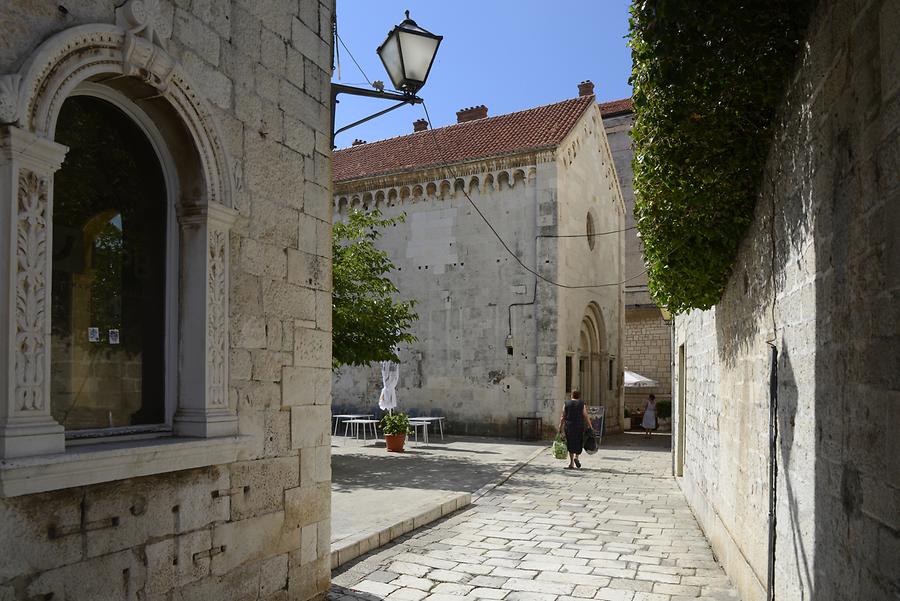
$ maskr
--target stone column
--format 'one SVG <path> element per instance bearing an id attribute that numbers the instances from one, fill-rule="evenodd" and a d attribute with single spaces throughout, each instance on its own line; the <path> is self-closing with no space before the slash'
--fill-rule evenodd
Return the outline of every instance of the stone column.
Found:
<path id="1" fill-rule="evenodd" d="M 0 396 L 0 459 L 64 452 L 65 445 L 64 429 L 51 418 L 50 387 L 50 341 L 52 242 L 52 194 L 54 174 L 62 164 L 67 148 L 17 127 L 8 125 L 0 127 Z"/>
<path id="2" fill-rule="evenodd" d="M 174 423 L 175 433 L 180 436 L 213 437 L 237 434 L 237 416 L 228 404 L 228 351 L 229 231 L 236 217 L 235 211 L 217 204 L 178 207 L 181 242 L 179 294 L 178 399 Z"/>

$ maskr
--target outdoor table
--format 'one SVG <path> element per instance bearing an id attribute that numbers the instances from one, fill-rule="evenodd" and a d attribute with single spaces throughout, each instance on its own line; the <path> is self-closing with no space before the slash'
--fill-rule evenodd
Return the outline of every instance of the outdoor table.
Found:
<path id="1" fill-rule="evenodd" d="M 373 434 L 373 441 L 377 441 L 378 438 L 376 426 L 379 422 L 379 420 L 371 419 L 349 419 L 345 421 L 345 430 L 344 435 L 346 438 L 348 429 L 351 425 L 354 426 L 354 437 L 358 439 L 359 430 L 358 426 L 362 425 L 363 436 L 363 440 L 367 442 L 367 426 L 371 426 L 371 430 Z"/>
<path id="2" fill-rule="evenodd" d="M 424 435 L 423 438 L 426 445 L 428 444 L 428 428 L 429 422 L 421 420 L 414 419 L 410 418 L 409 422 L 414 431 L 415 441 L 418 446 L 418 427 L 422 427 Z"/>
<path id="3" fill-rule="evenodd" d="M 335 419 L 335 423 L 333 432 L 333 436 L 337 436 L 338 427 L 341 419 L 347 420 L 356 419 L 363 419 L 372 418 L 374 414 L 336 414 L 331 417 Z M 346 427 L 345 429 L 345 436 L 346 434 Z"/>
<path id="4" fill-rule="evenodd" d="M 444 439 L 442 424 L 445 419 L 444 417 L 416 417 L 414 418 L 410 418 L 410 422 L 425 422 L 431 424 L 437 421 L 439 428 L 442 442 Z M 427 428 L 426 431 L 426 444 L 427 442 Z"/>

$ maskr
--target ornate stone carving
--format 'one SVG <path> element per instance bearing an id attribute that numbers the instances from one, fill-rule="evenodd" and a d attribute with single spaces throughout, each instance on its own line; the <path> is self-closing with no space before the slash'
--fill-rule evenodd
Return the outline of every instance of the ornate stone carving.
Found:
<path id="1" fill-rule="evenodd" d="M 227 234 L 221 231 L 209 229 L 208 284 L 207 353 L 209 397 L 209 405 L 214 406 L 223 406 L 227 404 L 226 393 L 227 388 L 226 375 L 227 334 L 227 311 L 226 300 L 227 296 L 226 253 Z"/>
<path id="2" fill-rule="evenodd" d="M 47 272 L 47 219 L 48 181 L 23 168 L 19 173 L 17 211 L 15 318 L 15 381 L 16 409 L 22 411 L 42 411 L 45 407 L 44 389 L 45 367 L 45 324 Z"/>
<path id="3" fill-rule="evenodd" d="M 131 34 L 145 39 L 152 44 L 162 45 L 164 40 L 169 38 L 172 33 L 171 22 L 163 12 L 159 0 L 130 0 L 116 10 L 116 19 L 117 25 L 123 28 Z"/>
<path id="4" fill-rule="evenodd" d="M 232 208 L 232 192 L 234 184 L 229 155 L 224 147 L 218 125 L 205 99 L 191 83 L 191 79 L 162 45 L 171 32 L 171 11 L 164 8 L 158 0 L 130 0 L 116 12 L 116 24 L 96 24 L 82 25 L 59 32 L 42 43 L 32 54 L 19 73 L 0 77 L 0 123 L 12 114 L 22 128 L 52 140 L 52 129 L 64 101 L 81 82 L 91 78 L 125 75 L 140 78 L 158 90 L 154 97 L 170 104 L 192 137 L 201 162 L 207 197 L 206 201 Z"/>
<path id="5" fill-rule="evenodd" d="M 0 75 L 0 123 L 8 124 L 17 122 L 19 116 L 19 93 L 21 76 L 17 74 L 8 74 L 6 75 Z"/>

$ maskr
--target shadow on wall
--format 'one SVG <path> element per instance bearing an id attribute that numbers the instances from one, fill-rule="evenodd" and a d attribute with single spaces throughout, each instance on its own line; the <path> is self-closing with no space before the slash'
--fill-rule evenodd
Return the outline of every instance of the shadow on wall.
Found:
<path id="1" fill-rule="evenodd" d="M 783 346 L 778 358 L 778 435 L 779 467 L 778 478 L 784 484 L 781 488 L 787 496 L 782 505 L 786 505 L 788 523 L 779 525 L 780 534 L 788 530 L 787 538 L 781 540 L 781 545 L 786 545 L 791 549 L 795 573 L 789 575 L 799 583 L 800 601 L 807 599 L 806 592 L 812 590 L 812 573 L 810 551 L 806 546 L 803 529 L 807 524 L 808 516 L 802 516 L 801 501 L 798 497 L 797 488 L 801 489 L 815 483 L 811 483 L 812 471 L 803 469 L 808 466 L 799 465 L 800 476 L 790 469 L 799 399 L 798 391 L 788 348 Z M 778 515 L 779 520 L 785 519 L 784 509 Z"/>

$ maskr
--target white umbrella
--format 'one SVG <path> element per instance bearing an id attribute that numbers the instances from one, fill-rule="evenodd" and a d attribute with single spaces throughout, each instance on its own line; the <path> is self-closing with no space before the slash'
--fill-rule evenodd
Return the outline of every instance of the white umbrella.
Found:
<path id="1" fill-rule="evenodd" d="M 641 375 L 635 372 L 625 369 L 624 372 L 624 385 L 627 387 L 655 387 L 659 384 L 654 380 Z"/>
<path id="2" fill-rule="evenodd" d="M 399 364 L 384 360 L 381 364 L 381 368 L 383 384 L 383 388 L 379 398 L 379 408 L 383 410 L 390 411 L 397 407 L 397 400 L 396 389 L 399 379 Z"/>

